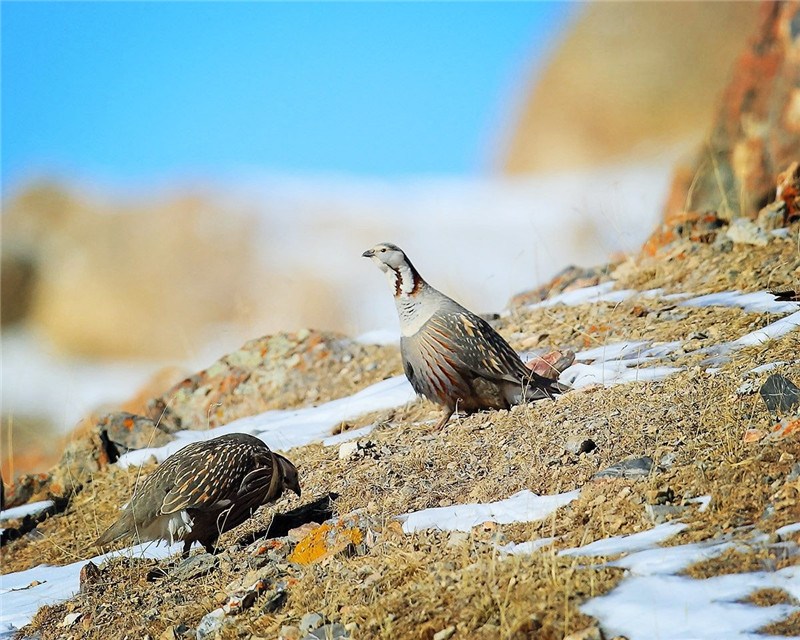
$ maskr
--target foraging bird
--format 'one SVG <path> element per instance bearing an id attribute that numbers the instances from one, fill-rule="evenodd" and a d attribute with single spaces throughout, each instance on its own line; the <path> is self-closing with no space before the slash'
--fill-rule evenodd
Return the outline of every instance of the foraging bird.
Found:
<path id="1" fill-rule="evenodd" d="M 381 243 L 363 253 L 363 257 L 371 258 L 387 276 L 393 289 L 401 329 L 401 352 L 405 374 L 416 391 L 444 408 L 444 413 L 434 429 L 442 428 L 457 409 L 469 413 L 479 410 L 507 408 L 517 403 L 550 397 L 568 388 L 532 372 L 507 342 L 485 321 L 426 283 L 400 248 L 390 243 Z"/>
<path id="2" fill-rule="evenodd" d="M 289 460 L 273 452 L 260 439 L 248 434 L 234 433 L 188 445 L 166 459 L 135 493 L 117 521 L 100 536 L 95 544 L 101 546 L 122 539 L 132 537 L 138 540 L 166 540 L 171 544 L 177 540 L 184 541 L 183 556 L 187 556 L 192 543 L 198 540 L 208 552 L 214 552 L 214 544 L 220 535 L 244 522 L 261 505 L 277 499 L 287 489 L 301 495 L 297 470 Z"/>

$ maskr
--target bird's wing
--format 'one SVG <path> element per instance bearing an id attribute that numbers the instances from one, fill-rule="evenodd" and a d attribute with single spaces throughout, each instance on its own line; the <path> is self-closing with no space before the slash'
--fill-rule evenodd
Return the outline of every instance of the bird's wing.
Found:
<path id="1" fill-rule="evenodd" d="M 190 508 L 203 511 L 224 508 L 237 501 L 246 483 L 249 488 L 263 484 L 266 476 L 271 480 L 272 472 L 271 460 L 265 465 L 259 464 L 261 456 L 257 462 L 254 456 L 240 447 L 233 446 L 223 453 L 201 448 L 187 454 L 175 470 L 172 488 L 166 494 L 161 505 L 161 513 L 168 514 Z"/>
<path id="2" fill-rule="evenodd" d="M 522 362 L 517 354 L 510 346 L 485 320 L 463 308 L 457 306 L 452 309 L 445 310 L 431 317 L 426 328 L 428 335 L 444 346 L 458 362 L 460 367 L 484 378 L 520 383 L 530 378 L 532 373 Z"/>

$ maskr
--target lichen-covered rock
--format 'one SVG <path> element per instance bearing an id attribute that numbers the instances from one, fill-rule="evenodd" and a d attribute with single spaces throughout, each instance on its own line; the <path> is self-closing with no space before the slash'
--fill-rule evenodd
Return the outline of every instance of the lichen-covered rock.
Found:
<path id="1" fill-rule="evenodd" d="M 336 333 L 302 330 L 295 333 L 280 333 L 251 340 L 237 350 L 219 359 L 209 367 L 177 384 L 169 392 L 149 402 L 148 416 L 168 430 L 189 429 L 202 430 L 225 424 L 233 420 L 272 409 L 286 408 L 324 401 L 341 395 L 343 384 L 347 393 L 352 393 L 368 385 L 400 371 L 399 353 L 395 347 L 364 345 Z"/>
<path id="2" fill-rule="evenodd" d="M 337 520 L 328 521 L 315 528 L 298 543 L 288 558 L 289 562 L 305 565 L 321 562 L 339 553 L 356 552 L 360 547 L 363 552 L 363 543 L 370 526 L 368 521 L 360 516 L 350 515 Z"/>
<path id="3" fill-rule="evenodd" d="M 160 422 L 155 422 L 151 419 L 126 412 L 116 412 L 101 417 L 98 421 L 96 429 L 106 437 L 116 448 L 120 456 L 129 451 L 146 447 L 153 447 L 165 445 L 171 438 L 166 429 L 162 427 Z"/>

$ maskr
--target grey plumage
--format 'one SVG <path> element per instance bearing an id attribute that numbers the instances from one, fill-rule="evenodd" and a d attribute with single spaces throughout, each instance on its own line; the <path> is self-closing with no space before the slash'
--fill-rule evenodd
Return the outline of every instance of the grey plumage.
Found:
<path id="1" fill-rule="evenodd" d="M 247 520 L 258 507 L 276 499 L 287 489 L 301 495 L 297 471 L 291 462 L 270 450 L 261 440 L 248 434 L 234 433 L 188 445 L 165 460 L 144 482 L 123 510 L 118 520 L 98 538 L 95 545 L 102 546 L 121 539 L 184 541 L 183 554 L 187 555 L 192 543 L 197 540 L 210 552 L 214 550 L 214 544 L 220 535 Z"/>
<path id="2" fill-rule="evenodd" d="M 564 391 L 566 387 L 532 372 L 522 361 L 510 345 L 484 320 L 426 283 L 400 248 L 388 243 L 382 243 L 362 254 L 372 259 L 387 275 L 393 287 L 401 331 L 401 353 L 405 372 L 414 390 L 444 407 L 444 413 L 436 428 L 442 428 L 457 409 L 468 413 L 484 409 L 508 408 L 516 403 L 547 398 Z"/>

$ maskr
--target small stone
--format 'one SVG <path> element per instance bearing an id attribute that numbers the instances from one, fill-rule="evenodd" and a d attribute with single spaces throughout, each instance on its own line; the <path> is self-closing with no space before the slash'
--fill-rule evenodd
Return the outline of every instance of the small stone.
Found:
<path id="1" fill-rule="evenodd" d="M 344 626 L 338 623 L 322 625 L 307 635 L 303 640 L 342 640 L 350 637 Z"/>
<path id="2" fill-rule="evenodd" d="M 783 200 L 778 199 L 762 208 L 758 215 L 757 220 L 758 226 L 767 231 L 771 231 L 783 227 L 786 222 L 787 209 L 786 204 Z"/>
<path id="3" fill-rule="evenodd" d="M 645 504 L 645 511 L 649 519 L 655 524 L 661 524 L 669 520 L 673 516 L 679 515 L 687 509 L 687 507 L 671 505 L 663 505 Z"/>
<path id="4" fill-rule="evenodd" d="M 62 622 L 60 626 L 64 628 L 70 627 L 73 625 L 83 616 L 83 612 L 75 612 L 66 615 Z"/>
<path id="5" fill-rule="evenodd" d="M 575 632 L 564 637 L 564 640 L 603 640 L 603 637 L 600 628 L 595 625 L 579 631 Z"/>
<path id="6" fill-rule="evenodd" d="M 653 467 L 653 460 L 648 456 L 637 457 L 627 458 L 595 474 L 591 479 L 628 478 L 638 478 L 648 476 Z"/>
<path id="7" fill-rule="evenodd" d="M 311 532 L 319 527 L 319 524 L 313 522 L 309 522 L 288 531 L 288 538 L 293 542 L 298 542 L 308 536 Z"/>
<path id="8" fill-rule="evenodd" d="M 769 241 L 769 237 L 764 230 L 752 221 L 746 218 L 736 218 L 730 224 L 726 233 L 727 237 L 736 244 L 745 244 L 759 246 L 766 246 Z"/>
<path id="9" fill-rule="evenodd" d="M 557 380 L 561 373 L 574 363 L 575 357 L 574 351 L 568 350 L 563 351 L 554 351 L 541 355 L 535 357 L 525 364 L 526 366 L 538 375 L 548 379 Z"/>
<path id="10" fill-rule="evenodd" d="M 743 436 L 743 442 L 747 443 L 751 443 L 756 442 L 764 438 L 765 434 L 764 432 L 758 429 L 747 429 Z"/>
<path id="11" fill-rule="evenodd" d="M 160 635 L 158 640 L 177 640 L 177 636 L 175 630 L 175 626 L 170 624 Z"/>
<path id="12" fill-rule="evenodd" d="M 769 376 L 759 391 L 760 394 L 770 413 L 775 414 L 784 414 L 788 413 L 800 403 L 800 389 L 791 381 L 787 378 L 779 374 L 774 374 Z"/>
<path id="13" fill-rule="evenodd" d="M 676 459 L 676 455 L 675 452 L 670 452 L 663 455 L 659 461 L 659 465 L 665 469 L 669 469 L 673 466 Z"/>
<path id="14" fill-rule="evenodd" d="M 80 592 L 85 593 L 91 586 L 100 582 L 101 578 L 101 574 L 99 568 L 92 562 L 90 561 L 82 567 L 79 576 Z"/>
<path id="15" fill-rule="evenodd" d="M 459 546 L 469 540 L 470 535 L 468 532 L 458 531 L 452 531 L 449 536 L 449 539 L 446 546 L 450 548 Z"/>
<path id="16" fill-rule="evenodd" d="M 434 634 L 433 640 L 448 640 L 455 634 L 456 628 L 453 624 L 441 630 Z"/>
<path id="17" fill-rule="evenodd" d="M 311 631 L 318 628 L 323 624 L 324 620 L 323 616 L 321 614 L 314 612 L 308 612 L 302 618 L 299 627 L 302 634 L 306 634 Z"/>
<path id="18" fill-rule="evenodd" d="M 299 628 L 293 625 L 285 625 L 281 627 L 280 633 L 279 640 L 300 640 L 302 635 Z"/>
<path id="19" fill-rule="evenodd" d="M 766 438 L 767 441 L 772 441 L 781 440 L 789 436 L 800 432 L 800 419 L 796 418 L 792 419 L 788 418 L 784 418 L 774 426 Z"/>
<path id="20" fill-rule="evenodd" d="M 359 447 L 357 441 L 349 441 L 341 444 L 338 451 L 339 459 L 343 460 L 347 459 L 353 455 L 358 451 Z"/>
<path id="21" fill-rule="evenodd" d="M 196 636 L 198 640 L 203 640 L 214 636 L 223 625 L 225 617 L 225 613 L 222 608 L 218 608 L 205 615 L 199 622 L 196 632 Z"/>
<path id="22" fill-rule="evenodd" d="M 752 379 L 748 379 L 735 390 L 736 395 L 749 395 L 755 393 L 758 389 L 758 385 L 756 381 Z"/>
<path id="23" fill-rule="evenodd" d="M 567 451 L 573 454 L 577 455 L 581 453 L 589 453 L 597 448 L 597 444 L 589 437 L 581 435 L 571 436 L 566 440 L 564 447 Z"/>
<path id="24" fill-rule="evenodd" d="M 216 569 L 219 563 L 218 557 L 209 553 L 200 553 L 189 557 L 181 561 L 170 573 L 171 577 L 177 579 L 185 581 L 190 581 L 207 574 Z"/>

